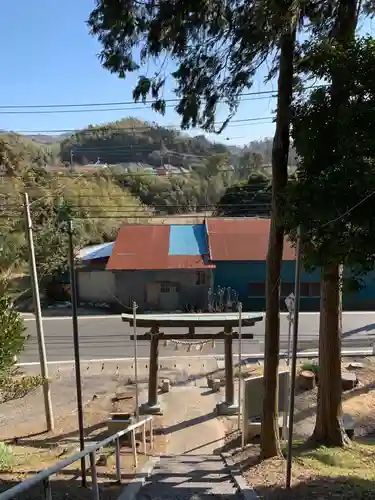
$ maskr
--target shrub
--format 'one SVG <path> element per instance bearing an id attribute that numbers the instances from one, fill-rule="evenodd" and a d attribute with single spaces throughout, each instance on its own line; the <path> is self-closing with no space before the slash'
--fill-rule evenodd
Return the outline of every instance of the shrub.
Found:
<path id="1" fill-rule="evenodd" d="M 310 371 L 314 373 L 316 377 L 318 376 L 319 368 L 318 364 L 312 361 L 308 361 L 304 363 L 303 363 L 300 371 Z"/>
<path id="2" fill-rule="evenodd" d="M 12 469 L 13 461 L 13 457 L 14 458 L 11 451 L 11 448 L 6 445 L 2 442 L 0 442 L 0 472 L 4 472 L 9 471 Z"/>
<path id="3" fill-rule="evenodd" d="M 6 296 L 2 296 L 0 299 L 0 380 L 8 377 L 14 368 L 15 360 L 15 356 L 17 356 L 23 351 L 25 343 L 25 337 L 24 335 L 25 329 L 23 320 L 21 316 L 13 307 L 12 301 Z"/>

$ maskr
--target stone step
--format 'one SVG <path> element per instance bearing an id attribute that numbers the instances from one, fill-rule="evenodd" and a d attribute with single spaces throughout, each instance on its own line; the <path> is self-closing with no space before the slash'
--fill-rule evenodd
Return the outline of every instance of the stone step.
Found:
<path id="1" fill-rule="evenodd" d="M 240 498 L 231 476 L 224 462 L 220 456 L 214 455 L 167 455 L 161 456 L 160 461 L 154 470 L 153 473 L 140 490 L 137 496 L 137 500 L 150 500 L 150 498 L 157 498 L 160 500 L 187 500 L 193 498 L 199 498 L 199 500 L 218 500 L 224 497 L 229 500 L 237 500 Z"/>

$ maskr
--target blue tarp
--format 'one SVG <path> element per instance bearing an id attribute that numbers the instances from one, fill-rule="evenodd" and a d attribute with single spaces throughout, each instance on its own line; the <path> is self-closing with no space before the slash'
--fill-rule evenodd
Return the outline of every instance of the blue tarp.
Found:
<path id="1" fill-rule="evenodd" d="M 203 255 L 208 254 L 208 247 L 206 233 L 206 229 L 204 224 L 197 224 L 193 225 L 170 225 L 169 250 L 169 255 Z"/>
<path id="2" fill-rule="evenodd" d="M 81 258 L 84 261 L 109 257 L 111 256 L 114 244 L 114 242 L 105 243 L 100 245 L 96 245 L 91 248 L 85 249 L 80 250 L 81 257 L 79 254 L 77 258 Z"/>

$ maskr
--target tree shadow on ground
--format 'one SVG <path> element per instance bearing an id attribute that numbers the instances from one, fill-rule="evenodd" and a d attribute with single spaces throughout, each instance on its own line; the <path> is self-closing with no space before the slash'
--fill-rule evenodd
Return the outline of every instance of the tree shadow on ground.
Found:
<path id="1" fill-rule="evenodd" d="M 27 446 L 38 448 L 51 448 L 68 443 L 73 444 L 79 440 L 79 432 L 77 428 L 75 430 L 51 436 L 45 435 L 48 433 L 36 433 L 17 437 L 8 441 L 8 444 L 12 445 Z M 104 420 L 93 425 L 89 426 L 84 429 L 85 441 L 101 441 L 110 435 L 107 428 L 107 421 Z M 40 435 L 42 439 L 34 439 Z M 91 435 L 96 432 L 94 436 Z M 102 432 L 97 433 L 100 430 Z"/>
<path id="2" fill-rule="evenodd" d="M 207 414 L 192 418 L 178 423 L 163 427 L 154 429 L 154 433 L 157 435 L 165 435 L 174 433 L 183 429 L 197 425 L 201 423 L 206 422 L 213 419 L 217 417 L 217 415 L 214 411 Z"/>
<path id="3" fill-rule="evenodd" d="M 344 402 L 349 400 L 354 397 L 364 394 L 366 394 L 371 391 L 374 387 L 374 381 L 365 385 L 357 387 L 349 391 L 342 394 L 342 401 Z M 294 418 L 294 423 L 302 422 L 301 421 L 316 414 L 317 408 L 316 404 L 315 404 L 305 409 L 297 411 Z"/>
<path id="4" fill-rule="evenodd" d="M 322 477 L 310 479 L 294 483 L 290 489 L 280 486 L 266 486 L 257 488 L 256 493 L 264 500 L 292 500 L 296 499 L 311 500 L 331 498 L 340 498 L 340 500 L 371 499 L 375 498 L 375 482 L 357 477 L 336 477 L 326 476 Z"/>

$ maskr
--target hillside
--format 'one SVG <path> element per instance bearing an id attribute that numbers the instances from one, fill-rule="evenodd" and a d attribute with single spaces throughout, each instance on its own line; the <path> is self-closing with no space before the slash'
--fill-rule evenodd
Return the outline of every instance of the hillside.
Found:
<path id="1" fill-rule="evenodd" d="M 57 165 L 63 163 L 73 163 L 77 165 L 84 165 L 97 162 L 110 164 L 114 164 L 159 167 L 166 164 L 178 167 L 184 167 L 189 169 L 201 166 L 207 158 L 213 155 L 228 153 L 228 163 L 236 169 L 242 168 L 244 163 L 255 162 L 257 168 L 271 165 L 272 147 L 272 138 L 266 138 L 262 140 L 254 141 L 243 147 L 229 145 L 218 142 L 211 142 L 203 135 L 192 137 L 175 129 L 164 127 L 129 117 L 118 121 L 100 125 L 91 125 L 72 134 L 50 135 L 46 134 L 22 135 L 11 133 L 3 132 L 3 136 L 17 148 L 20 141 L 24 142 L 28 157 L 36 161 L 38 165 Z M 291 149 L 290 166 L 294 166 L 296 162 L 295 153 Z"/>
<path id="2" fill-rule="evenodd" d="M 99 158 L 101 163 L 115 164 L 134 163 L 140 163 L 158 167 L 166 163 L 177 166 L 186 167 L 194 166 L 196 162 L 200 163 L 201 158 L 214 154 L 228 152 L 224 145 L 211 143 L 203 136 L 192 138 L 175 130 L 131 118 L 127 118 L 119 121 L 97 126 L 91 126 L 72 135 L 61 142 L 60 156 L 62 161 L 69 161 L 73 159 L 74 163 L 83 164 L 96 162 Z"/>
<path id="3" fill-rule="evenodd" d="M 41 167 L 48 165 L 54 164 L 58 156 L 58 151 L 56 144 L 44 145 L 37 143 L 18 134 L 12 133 L 2 133 L 0 136 L 1 141 L 0 154 L 0 159 L 1 171 L 5 173 L 10 173 L 18 168 L 17 166 L 21 160 L 22 161 L 28 164 Z"/>

